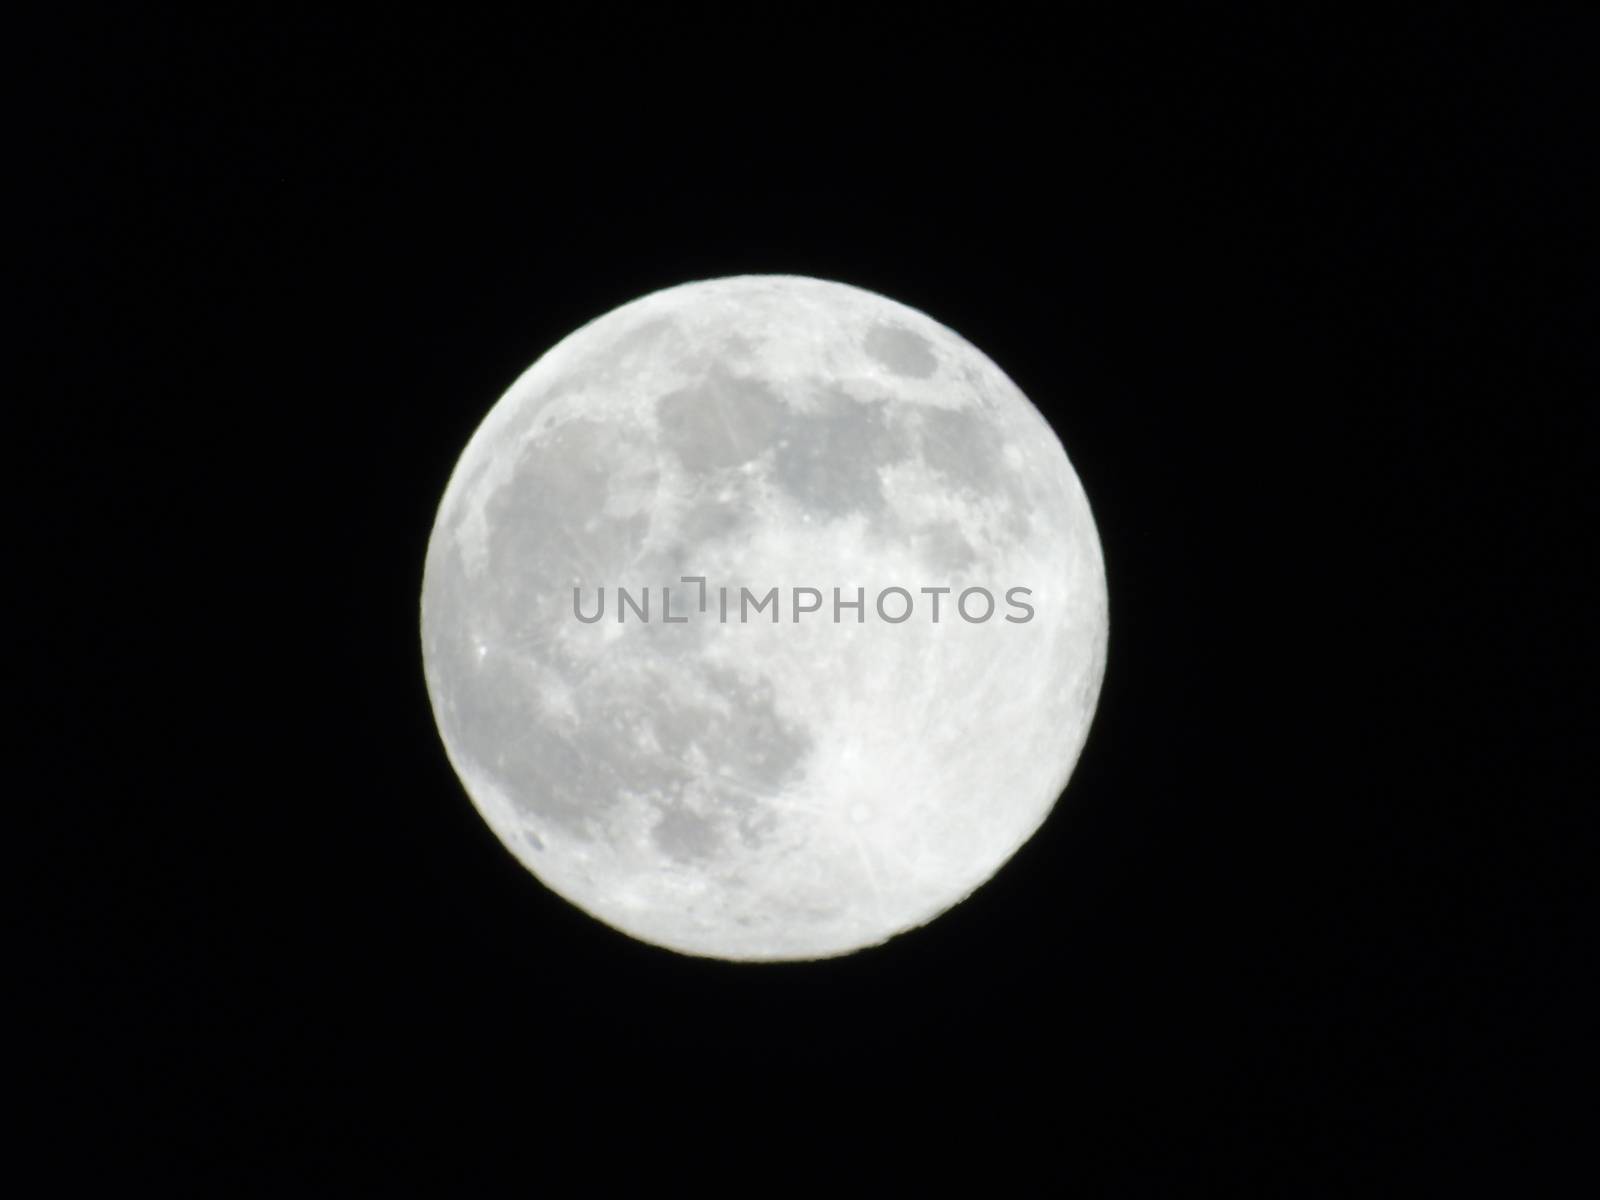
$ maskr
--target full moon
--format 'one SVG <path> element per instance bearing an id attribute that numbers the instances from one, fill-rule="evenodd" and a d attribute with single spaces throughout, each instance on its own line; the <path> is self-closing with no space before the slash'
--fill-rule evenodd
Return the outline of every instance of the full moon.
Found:
<path id="1" fill-rule="evenodd" d="M 800 276 L 747 276 L 688 283 L 628 303 L 578 329 L 537 360 L 487 413 L 450 475 L 428 544 L 421 595 L 422 662 L 434 715 L 449 761 L 487 825 L 533 875 L 578 908 L 636 939 L 687 954 L 735 960 L 803 960 L 848 954 L 929 922 L 991 878 L 1047 818 L 1080 756 L 1100 692 L 1109 613 L 1101 548 L 1087 498 L 1055 432 L 1019 389 L 980 351 L 926 314 L 857 287 Z"/>

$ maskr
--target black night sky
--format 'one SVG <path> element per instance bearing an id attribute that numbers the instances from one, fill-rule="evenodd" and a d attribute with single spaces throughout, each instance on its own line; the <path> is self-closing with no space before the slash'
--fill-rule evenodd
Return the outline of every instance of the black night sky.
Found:
<path id="1" fill-rule="evenodd" d="M 1317 17 L 1025 21 L 983 9 L 881 29 L 842 9 L 779 13 L 690 29 L 676 15 L 582 20 L 91 15 L 23 25 L 12 40 L 13 356 L 34 381 L 11 392 L 16 643 L 14 809 L 45 829 L 12 838 L 19 864 L 20 1148 L 67 1176 L 285 1194 L 398 1179 L 443 1195 L 518 1187 L 566 1195 L 904 1191 L 969 1175 L 990 1195 L 1427 1195 L 1449 1178 L 1583 1194 L 1595 1133 L 1592 885 L 1593 685 L 1579 683 L 1580 579 L 1594 552 L 1595 21 L 1449 8 L 1403 20 L 1316 6 Z M 987 887 L 927 928 L 844 960 L 757 968 L 686 958 L 616 935 L 540 887 L 500 846 L 469 804 L 439 745 L 422 678 L 416 612 L 427 533 L 452 463 L 490 404 L 536 356 L 580 324 L 640 294 L 692 279 L 768 271 L 843 280 L 923 309 L 986 351 L 1051 419 L 1092 500 L 1107 561 L 1113 634 L 1100 710 L 1071 786 L 1045 827 Z"/>

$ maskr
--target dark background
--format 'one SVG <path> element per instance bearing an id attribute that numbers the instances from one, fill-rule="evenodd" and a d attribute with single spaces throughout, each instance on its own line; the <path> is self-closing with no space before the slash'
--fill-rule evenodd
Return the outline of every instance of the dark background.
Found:
<path id="1" fill-rule="evenodd" d="M 1593 1170 L 1594 927 L 1580 916 L 1591 878 L 1593 689 L 1577 686 L 1594 515 L 1595 21 L 1454 7 L 1401 20 L 1314 8 L 1264 23 L 1204 16 L 1036 24 L 980 9 L 871 25 L 859 11 L 811 9 L 690 27 L 660 15 L 599 22 L 93 15 L 21 28 L 9 52 L 16 355 L 37 381 L 14 393 L 15 538 L 22 706 L 15 810 L 46 821 L 13 852 L 43 876 L 18 901 L 22 1142 L 59 1168 L 122 1179 L 324 1180 L 333 1172 L 552 1188 L 563 1172 L 606 1195 L 635 1173 L 666 1187 L 761 1194 L 809 1176 L 844 1194 L 975 1172 L 993 1192 L 1086 1186 L 1114 1194 L 1414 1194 L 1445 1177 L 1571 1186 Z M 493 839 L 450 772 L 421 678 L 417 607 L 426 537 L 453 461 L 492 402 L 535 357 L 581 323 L 657 287 L 745 271 L 814 274 L 883 292 L 953 327 L 995 359 L 1054 423 L 1094 504 L 1108 565 L 1113 637 L 1099 713 L 1070 789 L 1045 827 L 987 887 L 929 927 L 840 961 L 752 967 L 683 958 L 618 936 L 543 890 Z"/>

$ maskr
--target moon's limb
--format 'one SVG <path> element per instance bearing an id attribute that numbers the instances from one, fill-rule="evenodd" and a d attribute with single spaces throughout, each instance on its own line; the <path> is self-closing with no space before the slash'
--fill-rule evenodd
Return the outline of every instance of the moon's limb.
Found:
<path id="1" fill-rule="evenodd" d="M 497 835 L 539 879 L 584 910 L 631 935 L 681 952 L 736 959 L 795 959 L 844 954 L 930 920 L 987 880 L 1042 823 L 1076 764 L 1098 696 L 1108 636 L 1102 551 L 1085 495 L 1053 430 L 1008 378 L 975 348 L 927 316 L 870 292 L 813 279 L 757 275 L 683 285 L 628 303 L 570 335 L 513 384 L 470 440 L 446 489 L 429 545 L 421 604 L 426 683 L 446 750 L 468 793 Z M 721 621 L 718 588 L 818 589 L 825 603 L 812 617 Z M 599 587 L 653 593 L 652 620 L 575 619 L 573 588 L 590 599 Z M 986 587 L 1002 607 L 980 624 L 961 619 L 956 600 L 969 587 Z M 907 589 L 918 614 L 898 624 L 881 617 L 873 598 L 893 587 Z M 834 587 L 849 601 L 863 588 L 862 619 L 831 620 Z M 1006 591 L 1026 587 L 1031 620 L 1004 620 Z M 923 587 L 948 587 L 939 622 L 929 620 Z M 684 621 L 662 620 L 663 587 Z"/>

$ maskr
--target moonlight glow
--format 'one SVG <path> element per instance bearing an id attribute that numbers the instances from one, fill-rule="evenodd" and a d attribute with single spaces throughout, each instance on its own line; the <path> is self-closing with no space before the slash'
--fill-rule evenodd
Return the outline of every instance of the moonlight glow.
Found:
<path id="1" fill-rule="evenodd" d="M 632 936 L 679 951 L 735 959 L 814 958 L 850 952 L 931 920 L 989 878 L 1043 822 L 1076 764 L 1097 701 L 1108 635 L 1101 547 L 1084 493 L 1054 432 L 1020 391 L 980 352 L 931 318 L 868 291 L 807 278 L 758 275 L 687 284 L 626 304 L 562 340 L 513 385 L 476 431 L 450 478 L 428 548 L 421 609 L 426 680 L 444 746 L 470 797 L 498 837 L 537 878 L 582 909 Z M 774 604 L 750 613 L 745 594 Z"/>

